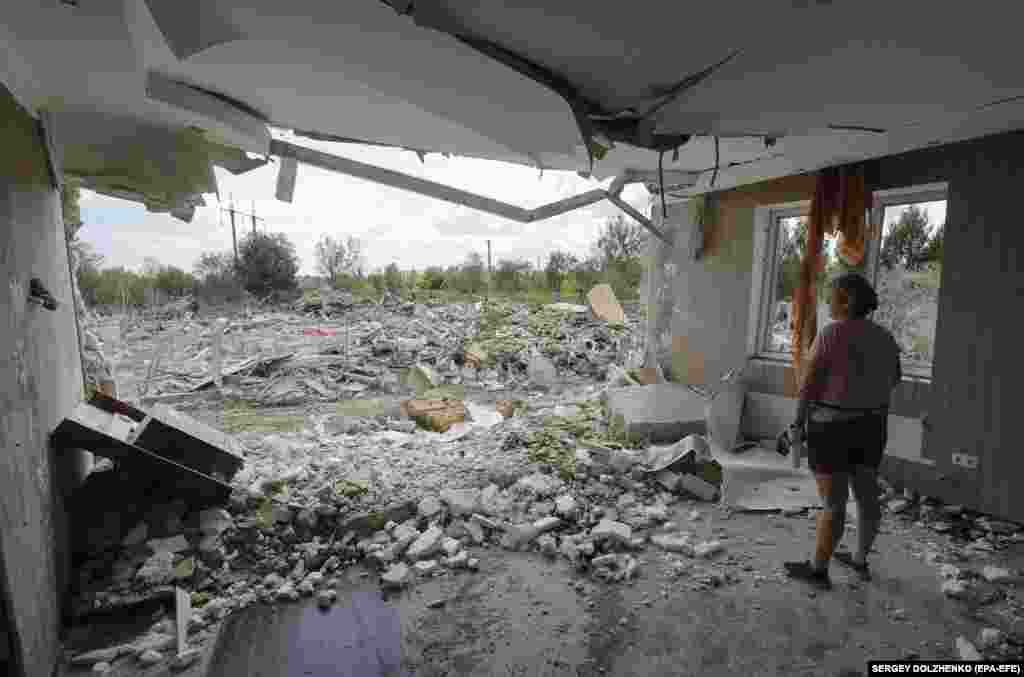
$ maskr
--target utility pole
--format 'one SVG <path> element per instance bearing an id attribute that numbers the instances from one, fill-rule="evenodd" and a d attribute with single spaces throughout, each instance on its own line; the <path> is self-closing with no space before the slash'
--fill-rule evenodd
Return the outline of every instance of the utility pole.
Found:
<path id="1" fill-rule="evenodd" d="M 487 291 L 487 298 L 488 302 L 491 291 L 491 287 L 493 274 L 492 266 L 491 251 L 491 241 L 489 238 L 487 241 L 488 259 L 488 268 Z"/>
<path id="2" fill-rule="evenodd" d="M 236 265 L 238 261 L 238 250 L 236 224 L 236 214 L 240 216 L 248 216 L 252 218 L 253 234 L 256 235 L 256 228 L 257 220 L 265 220 L 261 217 L 257 217 L 255 211 L 255 204 L 253 200 L 253 210 L 249 215 L 234 208 L 233 196 L 230 199 L 230 208 L 221 210 L 228 212 L 231 220 L 233 242 Z"/>
<path id="3" fill-rule="evenodd" d="M 236 228 L 235 219 L 235 212 L 232 199 L 231 204 L 231 208 L 227 211 L 229 211 L 232 230 L 235 265 L 238 266 L 238 249 Z"/>

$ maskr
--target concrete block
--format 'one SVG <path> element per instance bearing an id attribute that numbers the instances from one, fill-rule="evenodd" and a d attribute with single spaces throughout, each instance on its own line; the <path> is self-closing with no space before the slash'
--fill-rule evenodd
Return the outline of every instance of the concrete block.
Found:
<path id="1" fill-rule="evenodd" d="M 611 324 L 623 324 L 625 320 L 625 315 L 611 286 L 607 284 L 600 284 L 591 289 L 588 295 L 588 301 L 593 312 L 596 317 Z"/>
<path id="2" fill-rule="evenodd" d="M 671 384 L 656 384 L 654 385 L 608 389 L 608 407 L 613 424 L 621 427 L 626 434 L 647 437 L 655 444 L 673 443 L 691 434 L 706 435 L 706 417 L 707 403 L 704 398 L 683 386 Z"/>

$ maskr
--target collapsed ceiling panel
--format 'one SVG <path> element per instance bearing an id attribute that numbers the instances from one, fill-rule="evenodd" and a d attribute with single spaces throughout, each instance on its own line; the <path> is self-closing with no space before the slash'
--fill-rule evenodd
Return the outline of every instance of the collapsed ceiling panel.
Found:
<path id="1" fill-rule="evenodd" d="M 0 31 L 0 78 L 33 110 L 104 114 L 173 129 L 201 129 L 207 140 L 262 154 L 268 149 L 267 125 L 358 141 L 521 163 L 542 168 L 587 171 L 602 179 L 630 170 L 677 170 L 698 175 L 694 186 L 677 185 L 678 194 L 692 194 L 1024 126 L 1015 97 L 1024 96 L 1024 74 L 1004 52 L 1017 36 L 1003 4 L 949 5 L 940 13 L 925 1 L 844 3 L 815 0 L 725 1 L 710 3 L 634 0 L 629 6 L 568 0 L 558 3 L 449 0 L 356 0 L 344 3 L 296 0 L 91 0 L 74 7 L 63 3 L 15 0 Z"/>

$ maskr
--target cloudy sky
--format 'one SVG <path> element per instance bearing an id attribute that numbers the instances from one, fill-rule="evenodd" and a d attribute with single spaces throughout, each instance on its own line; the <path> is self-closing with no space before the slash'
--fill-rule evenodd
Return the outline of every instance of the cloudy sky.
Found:
<path id="1" fill-rule="evenodd" d="M 300 165 L 293 204 L 279 203 L 274 197 L 278 164 L 272 164 L 237 177 L 218 169 L 220 203 L 215 195 L 206 196 L 208 207 L 197 209 L 193 222 L 187 224 L 165 214 L 153 214 L 133 203 L 82 191 L 83 227 L 79 234 L 105 257 L 104 266 L 119 265 L 137 269 L 148 256 L 190 271 L 202 252 L 231 250 L 231 227 L 227 215 L 219 211 L 233 199 L 237 208 L 266 219 L 257 223 L 258 228 L 286 234 L 296 246 L 303 274 L 315 274 L 314 244 L 321 235 L 343 236 L 354 235 L 363 241 L 366 260 L 371 271 L 395 261 L 403 268 L 458 264 L 473 250 L 486 256 L 486 240 L 491 238 L 494 261 L 504 258 L 525 258 L 534 262 L 556 248 L 585 253 L 606 219 L 621 213 L 607 201 L 538 223 L 521 224 L 426 197 Z M 539 171 L 521 166 L 481 160 L 428 156 L 423 163 L 413 152 L 302 140 L 302 144 L 496 198 L 528 209 L 604 185 L 569 172 Z M 649 195 L 642 185 L 628 186 L 623 198 L 647 214 Z M 239 234 L 251 232 L 251 219 L 241 218 Z"/>

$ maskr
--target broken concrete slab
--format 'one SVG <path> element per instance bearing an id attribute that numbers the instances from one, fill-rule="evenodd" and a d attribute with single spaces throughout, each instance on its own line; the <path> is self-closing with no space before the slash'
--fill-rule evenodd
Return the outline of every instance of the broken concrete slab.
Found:
<path id="1" fill-rule="evenodd" d="M 555 365 L 546 357 L 537 353 L 531 357 L 527 365 L 527 376 L 534 385 L 550 388 L 558 383 L 558 375 Z"/>
<path id="2" fill-rule="evenodd" d="M 632 529 L 628 525 L 607 519 L 602 519 L 591 531 L 591 536 L 596 540 L 606 539 L 624 547 L 629 547 L 632 536 Z"/>
<path id="3" fill-rule="evenodd" d="M 956 638 L 955 645 L 960 661 L 981 661 L 983 658 L 981 654 L 973 644 L 964 637 L 961 636 Z"/>
<path id="4" fill-rule="evenodd" d="M 520 478 L 513 486 L 513 490 L 522 493 L 531 494 L 539 498 L 548 498 L 552 497 L 561 489 L 566 485 L 557 477 L 540 473 L 536 473 Z"/>
<path id="5" fill-rule="evenodd" d="M 590 307 L 595 317 L 611 324 L 624 324 L 626 320 L 625 314 L 610 284 L 599 284 L 592 288 L 587 296 Z"/>
<path id="6" fill-rule="evenodd" d="M 457 490 L 449 489 L 441 492 L 440 497 L 441 501 L 448 506 L 450 514 L 455 517 L 470 515 L 480 510 L 481 504 L 481 494 L 480 490 L 474 489 L 465 489 Z"/>
<path id="7" fill-rule="evenodd" d="M 408 566 L 403 563 L 396 563 L 389 568 L 381 577 L 381 583 L 385 588 L 396 589 L 404 587 L 408 582 L 410 578 L 411 572 Z"/>
<path id="8" fill-rule="evenodd" d="M 668 470 L 663 470 L 655 475 L 656 481 L 667 490 L 671 492 L 676 492 L 679 488 L 682 477 L 682 475 Z"/>
<path id="9" fill-rule="evenodd" d="M 650 440 L 653 444 L 665 444 L 677 442 L 690 434 L 704 435 L 706 431 L 706 411 L 707 403 L 704 398 L 684 386 L 672 384 L 658 384 L 654 385 L 612 388 L 607 391 L 607 400 L 611 426 L 627 435 Z"/>
<path id="10" fill-rule="evenodd" d="M 679 488 L 705 501 L 712 501 L 718 496 L 719 490 L 716 486 L 694 475 L 687 474 L 680 477 L 679 484 Z"/>
<path id="11" fill-rule="evenodd" d="M 433 554 L 439 550 L 444 533 L 442 529 L 438 526 L 432 526 L 410 545 L 406 554 L 411 560 L 423 559 Z"/>
<path id="12" fill-rule="evenodd" d="M 655 534 L 651 536 L 651 542 L 658 547 L 667 551 L 694 556 L 694 546 L 691 535 L 687 533 L 666 533 L 664 534 Z"/>

